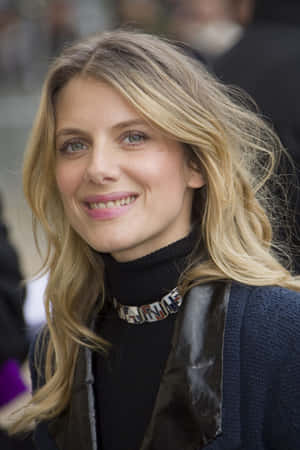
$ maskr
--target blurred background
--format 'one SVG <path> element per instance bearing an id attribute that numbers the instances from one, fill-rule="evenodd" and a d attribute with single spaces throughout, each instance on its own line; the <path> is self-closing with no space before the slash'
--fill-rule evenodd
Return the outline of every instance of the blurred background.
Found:
<path id="1" fill-rule="evenodd" d="M 277 24 L 283 19 L 285 25 L 299 32 L 300 14 L 298 0 L 185 0 L 70 0 L 0 0 L 0 131 L 1 135 L 0 160 L 0 193 L 2 197 L 5 218 L 10 230 L 11 238 L 19 253 L 23 272 L 28 277 L 39 267 L 40 261 L 34 246 L 31 229 L 31 217 L 22 194 L 21 179 L 21 169 L 23 154 L 31 125 L 38 105 L 42 82 L 49 63 L 67 43 L 90 33 L 114 28 L 120 25 L 130 25 L 186 42 L 195 56 L 203 61 L 222 78 L 229 82 L 233 82 L 224 69 L 222 56 L 226 55 L 242 41 L 246 30 L 254 28 L 252 22 L 263 21 L 263 30 L 268 29 L 270 21 Z M 248 59 L 248 66 L 244 63 L 235 69 L 237 73 L 241 71 L 251 77 L 256 63 L 252 54 L 252 59 Z M 275 50 L 284 36 L 279 34 L 274 40 Z M 290 8 L 290 12 L 286 16 L 284 10 Z M 299 40 L 297 49 L 299 62 Z M 259 40 L 255 47 L 260 46 Z M 251 95 L 256 95 L 252 89 Z"/>

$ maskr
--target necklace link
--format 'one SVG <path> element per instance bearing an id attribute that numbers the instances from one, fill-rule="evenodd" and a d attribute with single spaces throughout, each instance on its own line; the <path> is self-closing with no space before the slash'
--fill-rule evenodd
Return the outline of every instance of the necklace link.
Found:
<path id="1" fill-rule="evenodd" d="M 113 305 L 116 310 L 119 317 L 127 322 L 131 324 L 138 324 L 156 322 L 167 318 L 170 314 L 174 314 L 178 312 L 180 307 L 182 303 L 182 297 L 179 292 L 176 286 L 172 291 L 165 295 L 160 301 L 154 302 L 150 304 L 146 304 L 141 306 L 135 306 L 123 305 L 118 302 L 115 297 L 113 300 Z"/>

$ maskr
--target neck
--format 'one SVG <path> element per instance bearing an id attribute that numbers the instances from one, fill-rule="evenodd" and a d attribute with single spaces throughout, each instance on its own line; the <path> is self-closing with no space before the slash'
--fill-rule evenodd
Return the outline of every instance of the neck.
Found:
<path id="1" fill-rule="evenodd" d="M 107 285 L 111 295 L 117 299 L 119 303 L 130 305 L 140 305 L 158 300 L 176 286 L 180 275 L 187 265 L 188 257 L 192 251 L 196 243 L 197 237 L 196 231 L 193 231 L 186 237 L 169 245 L 141 258 L 128 262 L 118 262 L 110 255 L 104 254 L 103 256 L 106 272 Z"/>

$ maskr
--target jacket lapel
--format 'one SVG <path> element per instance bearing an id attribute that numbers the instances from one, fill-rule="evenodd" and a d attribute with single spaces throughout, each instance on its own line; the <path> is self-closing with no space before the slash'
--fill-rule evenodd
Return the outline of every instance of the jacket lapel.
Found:
<path id="1" fill-rule="evenodd" d="M 79 353 L 76 368 L 74 379 L 74 384 L 72 390 L 70 405 L 58 418 L 50 422 L 48 426 L 49 434 L 54 438 L 59 450 L 64 450 L 68 449 L 77 450 L 94 450 L 96 444 L 93 441 L 91 430 L 91 423 L 89 415 L 90 411 L 89 399 L 89 390 L 92 386 L 93 381 L 89 376 L 89 370 L 87 358 L 88 350 L 82 348 Z"/>
<path id="2" fill-rule="evenodd" d="M 194 287 L 185 297 L 182 308 L 176 321 L 171 350 L 162 378 L 151 420 L 145 435 L 141 450 L 160 450 L 164 448 L 171 448 L 177 450 L 201 449 L 218 436 L 222 430 L 222 384 L 223 362 L 223 345 L 226 313 L 230 291 L 230 283 L 213 283 Z"/>

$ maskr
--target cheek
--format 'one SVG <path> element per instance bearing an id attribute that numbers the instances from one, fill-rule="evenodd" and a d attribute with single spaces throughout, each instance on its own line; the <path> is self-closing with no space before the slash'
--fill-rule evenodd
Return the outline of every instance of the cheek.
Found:
<path id="1" fill-rule="evenodd" d="M 61 164 L 57 164 L 55 173 L 56 177 L 56 182 L 61 195 L 66 196 L 73 194 L 76 190 L 80 184 L 81 176 L 80 172 L 70 165 Z"/>
<path id="2" fill-rule="evenodd" d="M 163 192 L 166 191 L 170 192 L 173 188 L 176 190 L 183 190 L 186 186 L 184 168 L 184 162 L 181 153 L 174 151 L 162 151 L 160 152 L 155 152 L 147 158 L 144 157 L 142 161 L 137 161 L 137 164 L 132 164 L 127 172 L 131 178 L 136 180 L 140 184 L 151 191 L 156 190 Z"/>
<path id="3" fill-rule="evenodd" d="M 175 153 L 172 158 L 167 158 L 163 166 L 163 170 L 157 173 L 160 180 L 161 185 L 169 194 L 176 193 L 179 195 L 183 195 L 187 187 L 187 184 L 185 174 L 185 165 L 182 157 L 180 153 Z"/>

